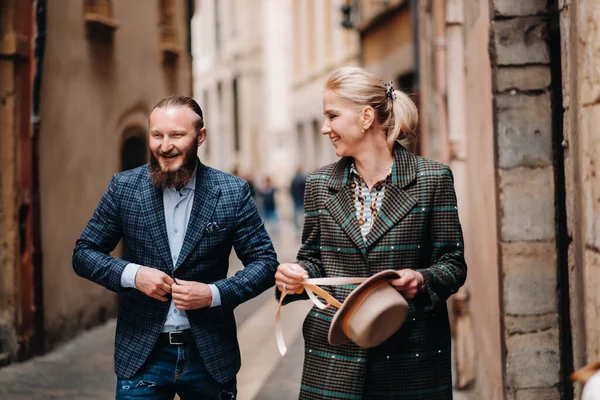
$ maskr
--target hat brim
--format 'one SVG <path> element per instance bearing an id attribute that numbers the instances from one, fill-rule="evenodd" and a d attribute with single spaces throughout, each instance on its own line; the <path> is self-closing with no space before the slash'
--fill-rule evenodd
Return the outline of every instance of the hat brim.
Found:
<path id="1" fill-rule="evenodd" d="M 365 290 L 375 282 L 382 280 L 390 280 L 399 278 L 398 272 L 394 270 L 385 270 L 372 276 L 361 284 L 355 289 L 350 294 L 343 303 L 341 308 L 337 311 L 332 320 L 329 332 L 328 339 L 329 343 L 333 345 L 340 345 L 351 341 L 343 331 L 342 326 L 342 321 L 355 302 Z"/>

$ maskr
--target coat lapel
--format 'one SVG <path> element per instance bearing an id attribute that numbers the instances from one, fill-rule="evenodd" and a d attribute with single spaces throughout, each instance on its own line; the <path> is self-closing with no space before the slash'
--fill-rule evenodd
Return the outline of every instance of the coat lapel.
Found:
<path id="1" fill-rule="evenodd" d="M 391 228 L 399 222 L 417 204 L 417 200 L 402 189 L 416 180 L 417 166 L 417 160 L 416 156 L 397 143 L 393 151 L 394 161 L 394 165 L 391 178 L 392 180 L 391 184 L 386 188 L 384 200 L 375 222 L 367 236 L 366 246 L 369 247 L 374 243 Z"/>
<path id="2" fill-rule="evenodd" d="M 199 162 L 196 179 L 196 185 L 191 213 L 185 238 L 175 269 L 179 268 L 200 241 L 205 231 L 206 226 L 211 220 L 220 196 L 220 189 L 214 181 L 212 174 L 206 166 Z"/>
<path id="3" fill-rule="evenodd" d="M 356 217 L 356 209 L 352 197 L 351 188 L 348 182 L 349 167 L 351 160 L 347 158 L 343 158 L 336 164 L 329 181 L 328 186 L 335 194 L 326 201 L 325 206 L 332 217 L 353 242 L 360 248 L 363 253 L 367 251 Z"/>
<path id="4" fill-rule="evenodd" d="M 163 195 L 162 190 L 156 187 L 152 184 L 150 175 L 145 179 L 140 192 L 140 200 L 146 224 L 160 255 L 165 262 L 167 268 L 172 268 L 172 262 L 171 255 L 169 246 L 164 212 Z"/>

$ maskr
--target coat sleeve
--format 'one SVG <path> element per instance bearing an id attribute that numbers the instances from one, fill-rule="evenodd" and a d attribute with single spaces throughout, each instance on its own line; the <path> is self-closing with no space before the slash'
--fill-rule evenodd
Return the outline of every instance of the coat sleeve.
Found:
<path id="1" fill-rule="evenodd" d="M 306 181 L 306 187 L 304 199 L 305 220 L 302 235 L 302 244 L 297 256 L 296 263 L 306 269 L 310 278 L 317 278 L 326 276 L 322 267 L 320 245 L 320 239 L 321 235 L 319 215 L 319 204 L 322 204 L 317 197 L 318 189 L 317 187 L 318 181 L 309 176 Z M 284 300 L 285 304 L 298 300 L 308 299 L 306 292 L 296 295 L 288 294 Z M 281 293 L 276 287 L 276 299 L 279 300 Z"/>
<path id="2" fill-rule="evenodd" d="M 214 283 L 219 291 L 223 307 L 235 308 L 240 304 L 256 296 L 274 285 L 274 275 L 278 264 L 276 254 L 271 241 L 260 217 L 255 203 L 250 193 L 248 182 L 244 182 L 242 186 L 239 206 L 236 217 L 237 222 L 234 229 L 233 247 L 244 268 L 233 276 Z"/>
<path id="3" fill-rule="evenodd" d="M 464 240 L 458 214 L 457 204 L 452 173 L 449 168 L 445 167 L 440 172 L 434 196 L 430 229 L 432 251 L 431 262 L 428 268 L 418 270 L 423 276 L 432 307 L 436 307 L 439 302 L 444 302 L 463 285 L 466 279 L 467 267 L 464 257 Z"/>
<path id="4" fill-rule="evenodd" d="M 119 292 L 123 289 L 120 283 L 122 273 L 128 263 L 124 260 L 112 257 L 109 253 L 114 250 L 123 235 L 123 231 L 118 219 L 118 208 L 116 199 L 117 177 L 114 175 L 106 191 L 103 195 L 90 220 L 76 243 L 72 259 L 74 271 L 80 276 L 99 284 L 112 291 Z"/>

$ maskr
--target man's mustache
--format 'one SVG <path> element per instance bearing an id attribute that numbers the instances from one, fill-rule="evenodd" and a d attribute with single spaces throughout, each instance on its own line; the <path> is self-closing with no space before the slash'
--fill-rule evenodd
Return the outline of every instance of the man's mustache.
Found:
<path id="1" fill-rule="evenodd" d="M 168 152 L 164 152 L 160 150 L 159 150 L 155 153 L 159 156 L 169 158 L 178 156 L 184 153 L 181 152 L 172 150 Z"/>

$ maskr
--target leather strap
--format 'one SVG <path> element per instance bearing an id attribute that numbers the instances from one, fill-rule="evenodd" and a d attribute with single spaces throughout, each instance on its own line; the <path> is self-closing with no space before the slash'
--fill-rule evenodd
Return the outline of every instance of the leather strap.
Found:
<path id="1" fill-rule="evenodd" d="M 294 293 L 288 290 L 282 292 L 276 314 L 275 333 L 277 345 L 280 353 L 283 357 L 287 351 L 281 326 L 281 309 L 284 299 L 287 294 L 299 294 L 306 290 L 309 297 L 318 308 L 323 310 L 333 306 L 339 309 L 342 304 L 336 299 L 318 286 L 333 286 L 349 284 L 360 284 L 369 278 L 350 278 L 339 277 L 337 278 L 313 278 L 305 279 L 302 283 L 303 287 Z M 317 297 L 317 295 L 324 299 L 327 303 L 321 302 Z"/>

